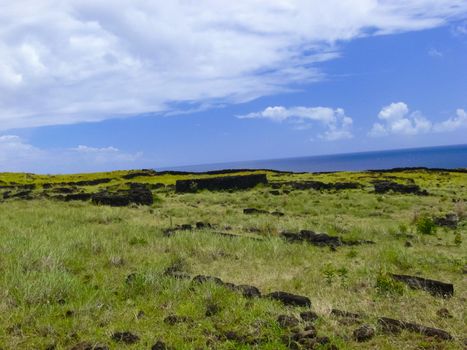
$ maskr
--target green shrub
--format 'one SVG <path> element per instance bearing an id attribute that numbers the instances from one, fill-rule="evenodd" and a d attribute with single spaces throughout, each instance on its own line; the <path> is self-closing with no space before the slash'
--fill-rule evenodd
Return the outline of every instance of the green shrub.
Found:
<path id="1" fill-rule="evenodd" d="M 418 233 L 427 235 L 436 233 L 436 226 L 434 220 L 430 216 L 426 215 L 419 217 L 415 223 L 416 227 Z"/>
<path id="2" fill-rule="evenodd" d="M 455 236 L 454 243 L 456 246 L 460 246 L 462 243 L 462 238 L 460 233 L 457 233 Z"/>
<path id="3" fill-rule="evenodd" d="M 134 237 L 129 240 L 129 244 L 133 246 L 136 245 L 146 245 L 149 243 L 144 238 Z"/>
<path id="4" fill-rule="evenodd" d="M 393 279 L 392 277 L 385 273 L 380 272 L 378 276 L 377 277 L 376 284 L 376 288 L 379 294 L 384 295 L 403 295 L 404 291 L 404 286 L 399 282 Z"/>
<path id="5" fill-rule="evenodd" d="M 407 234 L 408 232 L 408 228 L 406 224 L 402 223 L 400 223 L 398 227 L 400 235 L 401 234 Z"/>

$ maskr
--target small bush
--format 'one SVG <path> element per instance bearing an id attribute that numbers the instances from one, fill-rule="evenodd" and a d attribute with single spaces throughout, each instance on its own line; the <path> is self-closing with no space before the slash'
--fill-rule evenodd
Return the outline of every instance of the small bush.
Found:
<path id="1" fill-rule="evenodd" d="M 436 233 L 436 226 L 434 220 L 430 216 L 426 215 L 419 217 L 415 223 L 416 229 L 418 233 L 427 235 Z"/>
<path id="2" fill-rule="evenodd" d="M 335 276 L 335 272 L 336 272 L 333 266 L 329 264 L 328 264 L 324 267 L 323 271 L 326 281 L 328 284 L 332 284 L 333 280 Z"/>
<path id="3" fill-rule="evenodd" d="M 400 282 L 396 281 L 390 276 L 385 273 L 380 273 L 377 277 L 376 284 L 376 288 L 379 294 L 384 295 L 403 295 L 404 291 L 404 287 Z"/>
<path id="4" fill-rule="evenodd" d="M 460 246 L 462 243 L 462 238 L 460 233 L 457 233 L 455 236 L 454 243 L 456 246 Z"/>
<path id="5" fill-rule="evenodd" d="M 129 240 L 129 244 L 133 246 L 136 245 L 147 245 L 148 243 L 144 238 L 134 237 Z"/>
<path id="6" fill-rule="evenodd" d="M 398 225 L 399 233 L 402 234 L 407 234 L 408 232 L 408 226 L 406 224 L 402 223 Z"/>
<path id="7" fill-rule="evenodd" d="M 340 278 L 340 281 L 342 285 L 346 285 L 348 279 L 348 275 L 349 271 L 346 267 L 336 268 L 330 264 L 326 264 L 326 265 L 322 271 L 325 277 L 327 283 L 330 285 L 333 283 L 336 277 Z"/>

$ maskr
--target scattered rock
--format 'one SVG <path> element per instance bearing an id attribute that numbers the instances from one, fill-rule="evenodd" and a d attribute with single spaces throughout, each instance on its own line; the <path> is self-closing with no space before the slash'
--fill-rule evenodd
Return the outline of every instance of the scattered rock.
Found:
<path id="1" fill-rule="evenodd" d="M 378 324 L 381 326 L 382 330 L 388 333 L 398 334 L 403 330 L 405 330 L 421 334 L 426 336 L 438 338 L 444 340 L 452 340 L 453 338 L 449 333 L 443 330 L 435 328 L 428 327 L 421 325 L 413 323 L 398 320 L 385 317 L 378 318 Z"/>
<path id="2" fill-rule="evenodd" d="M 195 192 L 199 190 L 208 190 L 212 191 L 223 190 L 237 190 L 253 188 L 259 184 L 266 184 L 268 183 L 266 174 L 251 174 L 253 175 L 233 176 L 212 177 L 200 179 L 178 180 L 176 182 L 176 192 L 178 193 Z"/>
<path id="3" fill-rule="evenodd" d="M 298 233 L 288 232 L 285 231 L 280 234 L 285 239 L 290 242 L 305 241 L 311 244 L 318 246 L 332 246 L 334 247 L 343 245 L 340 238 L 335 236 L 330 236 L 326 234 L 322 233 L 316 233 L 312 231 L 306 230 L 302 230 Z"/>
<path id="4" fill-rule="evenodd" d="M 234 341 L 240 343 L 246 343 L 247 341 L 248 340 L 246 336 L 243 336 L 234 331 L 228 331 L 224 333 L 223 336 L 226 340 Z"/>
<path id="5" fill-rule="evenodd" d="M 127 344 L 133 344 L 139 341 L 140 338 L 137 335 L 127 331 L 123 331 L 125 332 L 117 332 L 112 335 L 112 339 L 117 342 L 121 342 Z"/>
<path id="6" fill-rule="evenodd" d="M 281 217 L 285 216 L 285 214 L 281 212 L 277 211 L 272 212 L 270 213 L 272 216 Z"/>
<path id="7" fill-rule="evenodd" d="M 288 328 L 295 327 L 299 325 L 299 320 L 296 318 L 292 316 L 286 315 L 279 315 L 277 319 L 277 321 L 282 328 Z"/>
<path id="8" fill-rule="evenodd" d="M 211 303 L 207 305 L 205 315 L 206 317 L 210 317 L 218 314 L 221 310 L 221 308 L 216 304 Z"/>
<path id="9" fill-rule="evenodd" d="M 434 218 L 434 221 L 437 226 L 441 226 L 448 227 L 453 229 L 457 228 L 457 227 L 459 220 L 458 216 L 454 213 L 449 213 L 444 216 L 445 217 L 440 217 Z"/>
<path id="10" fill-rule="evenodd" d="M 126 284 L 130 284 L 134 283 L 138 276 L 138 274 L 136 273 L 132 273 L 128 275 L 125 280 Z"/>
<path id="11" fill-rule="evenodd" d="M 411 194 L 420 195 L 424 196 L 429 194 L 426 190 L 422 190 L 418 185 L 414 184 L 409 184 L 405 185 L 390 181 L 384 180 L 377 180 L 373 182 L 375 191 L 375 193 L 381 194 L 386 193 L 391 191 L 393 192 L 405 194 Z"/>
<path id="12" fill-rule="evenodd" d="M 354 330 L 353 335 L 354 339 L 358 342 L 364 342 L 369 340 L 374 337 L 375 333 L 375 329 L 372 326 L 365 324 Z"/>
<path id="13" fill-rule="evenodd" d="M 442 308 L 438 310 L 437 311 L 436 313 L 438 317 L 442 318 L 446 318 L 446 319 L 450 318 L 454 318 L 453 317 L 447 308 Z"/>
<path id="14" fill-rule="evenodd" d="M 193 320 L 192 318 L 187 316 L 169 315 L 164 320 L 165 323 L 170 325 L 174 325 L 180 323 L 189 323 L 193 322 Z"/>
<path id="15" fill-rule="evenodd" d="M 244 210 L 243 208 L 243 213 L 246 214 L 269 214 L 269 212 L 265 210 L 254 208 L 245 208 Z"/>
<path id="16" fill-rule="evenodd" d="M 217 277 L 201 275 L 198 275 L 194 277 L 192 281 L 195 283 L 204 284 L 202 283 L 207 283 L 211 282 L 220 285 L 224 285 L 224 283 L 221 279 Z"/>
<path id="17" fill-rule="evenodd" d="M 201 229 L 212 228 L 212 225 L 209 223 L 201 222 L 197 222 L 196 225 L 196 229 Z"/>
<path id="18" fill-rule="evenodd" d="M 407 284 L 410 288 L 415 289 L 421 289 L 426 291 L 435 296 L 449 297 L 453 296 L 454 292 L 454 286 L 450 283 L 446 283 L 434 280 L 413 276 L 405 275 L 391 274 L 392 278 L 403 283 Z"/>
<path id="19" fill-rule="evenodd" d="M 300 316 L 302 320 L 308 322 L 312 322 L 316 321 L 319 317 L 315 312 L 311 311 L 300 312 Z"/>
<path id="20" fill-rule="evenodd" d="M 239 286 L 235 286 L 235 289 L 241 293 L 244 297 L 249 298 L 257 298 L 261 297 L 261 293 L 258 288 L 250 285 L 237 285 Z"/>
<path id="21" fill-rule="evenodd" d="M 345 311 L 337 309 L 332 309 L 331 311 L 331 315 L 339 317 L 342 317 L 354 319 L 359 319 L 363 317 L 363 315 L 355 313 Z"/>
<path id="22" fill-rule="evenodd" d="M 413 247 L 413 243 L 410 241 L 406 241 L 404 245 L 406 246 L 404 247 Z"/>
<path id="23" fill-rule="evenodd" d="M 169 346 L 168 348 L 165 343 L 161 341 L 157 341 L 151 348 L 151 350 L 169 350 Z"/>
<path id="24" fill-rule="evenodd" d="M 280 301 L 285 305 L 302 306 L 309 307 L 311 306 L 311 302 L 309 298 L 304 296 L 297 295 L 286 292 L 280 291 L 276 291 L 278 292 L 273 292 L 265 296 L 267 297 L 276 300 Z"/>
<path id="25" fill-rule="evenodd" d="M 325 336 L 321 336 L 316 338 L 317 343 L 323 345 L 330 344 L 331 341 L 329 337 Z"/>
<path id="26" fill-rule="evenodd" d="M 301 340 L 309 338 L 316 338 L 317 334 L 317 333 L 316 329 L 312 328 L 308 328 L 310 329 L 302 331 L 292 334 L 292 337 L 291 335 L 292 340 L 300 342 Z"/>
<path id="27" fill-rule="evenodd" d="M 212 282 L 219 285 L 223 286 L 234 291 L 240 292 L 244 297 L 249 298 L 261 297 L 261 293 L 258 288 L 250 285 L 236 285 L 232 283 L 224 282 L 218 277 L 199 275 L 193 278 L 192 282 L 201 284 L 203 283 Z"/>

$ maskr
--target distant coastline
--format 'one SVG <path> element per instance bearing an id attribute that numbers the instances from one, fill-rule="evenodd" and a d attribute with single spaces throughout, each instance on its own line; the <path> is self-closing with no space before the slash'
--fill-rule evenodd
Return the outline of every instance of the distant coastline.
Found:
<path id="1" fill-rule="evenodd" d="M 386 170 L 401 168 L 424 168 L 447 169 L 460 169 L 467 168 L 467 144 L 460 145 L 429 147 L 352 153 L 276 159 L 219 163 L 168 167 L 156 169 L 160 171 L 203 172 L 209 172 L 244 169 L 256 170 L 267 169 L 288 172 L 320 172 L 353 171 Z"/>

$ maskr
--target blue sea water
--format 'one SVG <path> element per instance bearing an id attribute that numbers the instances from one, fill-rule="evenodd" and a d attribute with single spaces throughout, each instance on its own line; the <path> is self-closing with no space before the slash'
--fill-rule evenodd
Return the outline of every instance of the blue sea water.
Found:
<path id="1" fill-rule="evenodd" d="M 454 146 L 448 146 L 381 151 L 328 155 L 292 158 L 237 162 L 186 166 L 167 168 L 162 170 L 170 170 L 200 172 L 207 171 L 227 169 L 271 169 L 284 171 L 305 172 L 348 171 L 354 171 L 376 169 L 388 169 L 402 167 L 456 168 L 467 168 L 467 145 L 458 145 Z"/>

